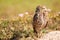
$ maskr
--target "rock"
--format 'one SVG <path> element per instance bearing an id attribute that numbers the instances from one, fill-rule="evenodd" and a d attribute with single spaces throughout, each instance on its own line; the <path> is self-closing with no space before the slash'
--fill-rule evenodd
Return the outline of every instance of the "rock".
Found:
<path id="1" fill-rule="evenodd" d="M 37 40 L 60 40 L 60 31 L 53 31 L 51 32 L 50 32 L 43 36 L 39 39 Z"/>

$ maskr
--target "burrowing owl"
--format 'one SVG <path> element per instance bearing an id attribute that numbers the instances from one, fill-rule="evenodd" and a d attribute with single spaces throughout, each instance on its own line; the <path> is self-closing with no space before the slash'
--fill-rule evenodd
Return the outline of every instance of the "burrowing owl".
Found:
<path id="1" fill-rule="evenodd" d="M 45 28 L 47 24 L 49 19 L 48 14 L 49 10 L 45 7 L 43 6 L 37 6 L 34 17 L 33 18 L 33 26 L 34 32 L 36 32 L 37 33 L 41 31 L 41 29 Z"/>

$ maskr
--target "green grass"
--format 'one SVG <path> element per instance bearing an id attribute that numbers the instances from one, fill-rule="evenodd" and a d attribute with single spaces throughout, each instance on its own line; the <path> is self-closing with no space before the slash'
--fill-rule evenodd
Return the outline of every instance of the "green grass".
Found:
<path id="1" fill-rule="evenodd" d="M 11 15 L 16 15 L 20 13 L 22 13 L 26 11 L 32 12 L 30 11 L 34 12 L 37 5 L 44 5 L 48 7 L 49 8 L 53 9 L 55 11 L 59 11 L 60 9 L 60 0 L 0 0 L 0 15 L 1 17 L 4 13 L 4 15 L 7 14 L 6 17 L 8 15 L 13 16 Z"/>

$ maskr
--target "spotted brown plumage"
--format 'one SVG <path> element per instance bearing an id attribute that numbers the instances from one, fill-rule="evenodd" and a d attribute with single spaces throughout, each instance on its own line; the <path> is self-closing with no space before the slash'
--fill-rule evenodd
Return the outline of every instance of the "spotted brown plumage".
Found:
<path id="1" fill-rule="evenodd" d="M 48 11 L 49 12 L 47 8 L 43 6 L 37 6 L 36 9 L 35 14 L 33 18 L 33 28 L 35 33 L 39 33 L 42 29 L 46 27 L 47 24 L 49 19 L 48 15 Z"/>

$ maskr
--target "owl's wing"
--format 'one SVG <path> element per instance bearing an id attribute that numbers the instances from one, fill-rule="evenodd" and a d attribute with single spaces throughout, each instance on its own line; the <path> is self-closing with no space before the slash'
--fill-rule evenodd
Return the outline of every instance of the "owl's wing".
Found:
<path id="1" fill-rule="evenodd" d="M 39 18 L 38 17 L 37 18 L 38 14 L 35 14 L 33 18 L 33 21 L 35 21 Z"/>

